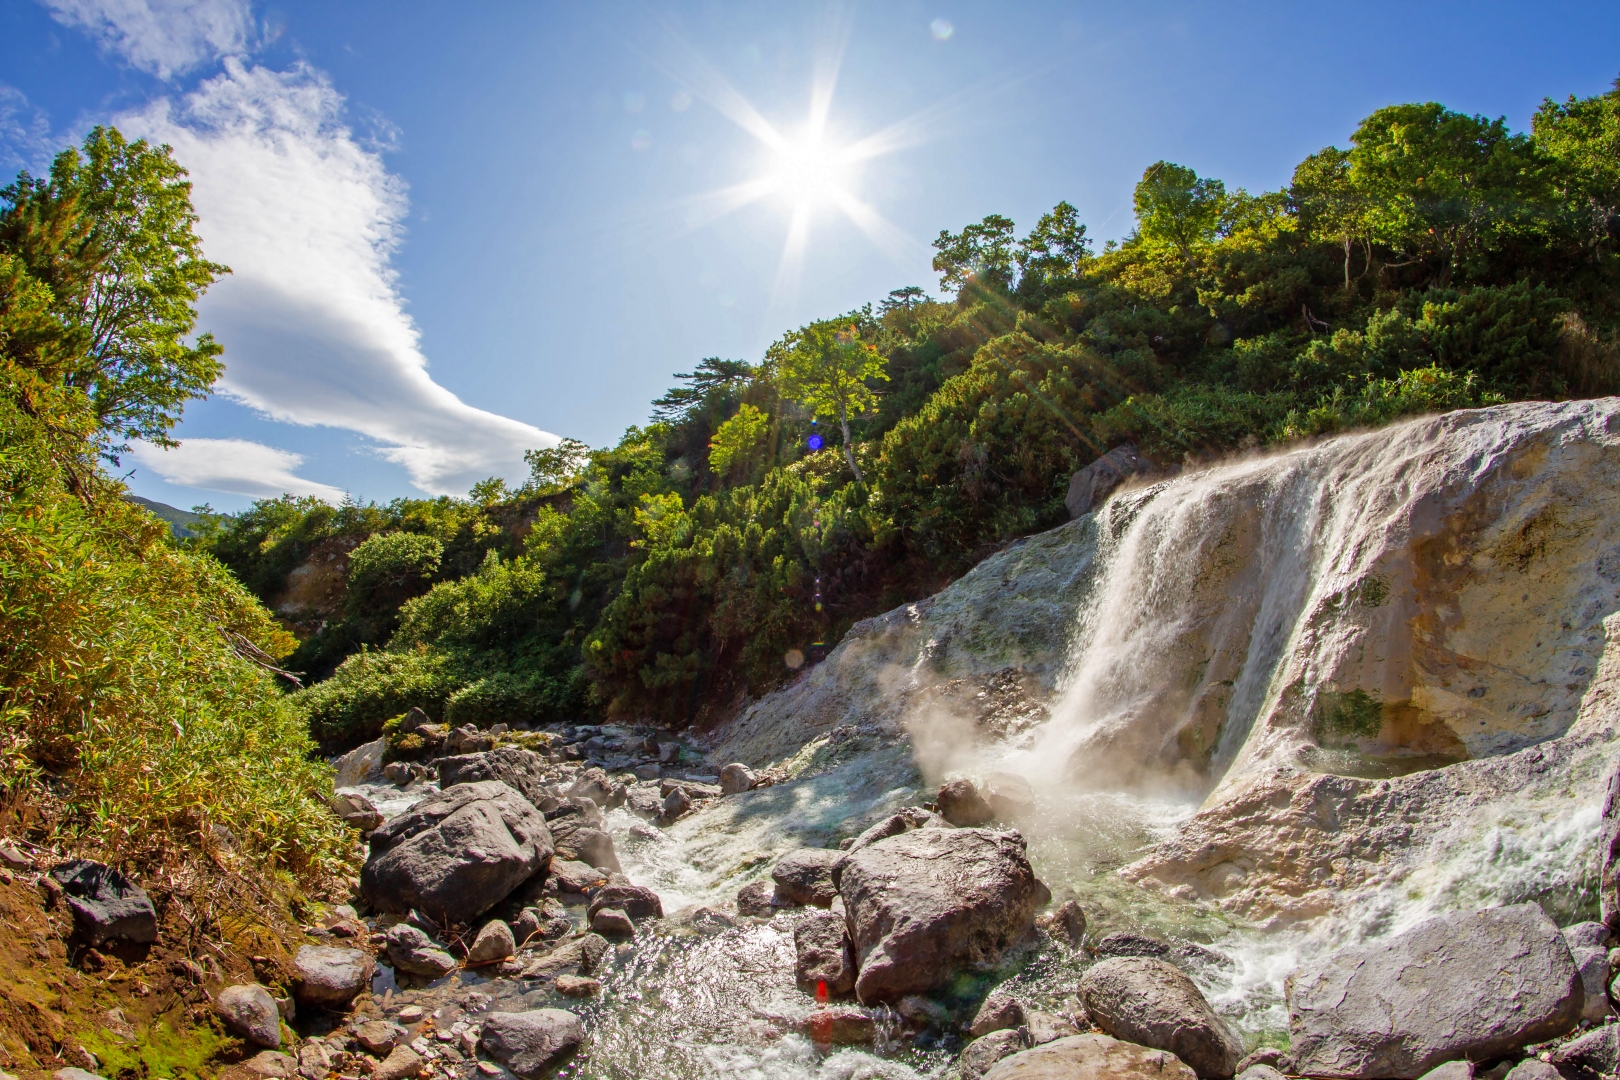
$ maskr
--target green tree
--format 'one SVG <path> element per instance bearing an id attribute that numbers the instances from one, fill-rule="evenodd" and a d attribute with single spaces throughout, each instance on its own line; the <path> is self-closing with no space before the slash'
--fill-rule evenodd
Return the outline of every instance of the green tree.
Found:
<path id="1" fill-rule="evenodd" d="M 205 396 L 222 371 L 221 348 L 208 333 L 188 343 L 196 318 L 196 304 L 206 288 L 229 269 L 203 258 L 185 172 L 172 158 L 170 147 L 128 142 L 116 129 L 97 127 L 79 150 L 67 149 L 55 158 L 48 179 L 23 174 L 0 194 L 0 252 L 12 255 L 52 293 L 52 311 L 67 331 L 61 340 L 72 359 L 57 355 L 49 379 L 85 393 L 93 405 L 105 452 L 114 458 L 134 438 L 172 446 L 170 434 L 188 400 Z"/>
<path id="2" fill-rule="evenodd" d="M 1015 258 L 1014 221 L 993 213 L 976 224 L 967 225 L 959 235 L 943 229 L 933 244 L 937 252 L 932 262 L 933 269 L 941 275 L 942 288 L 959 290 L 972 281 L 984 286 L 991 286 L 1004 292 L 1011 288 Z"/>
<path id="3" fill-rule="evenodd" d="M 692 373 L 676 373 L 675 378 L 686 381 L 688 385 L 673 388 L 653 401 L 654 418 L 668 422 L 674 422 L 686 419 L 706 401 L 716 396 L 735 391 L 748 382 L 755 374 L 753 367 L 746 362 L 710 357 L 700 361 Z"/>
<path id="4" fill-rule="evenodd" d="M 1134 192 L 1134 206 L 1140 237 L 1172 245 L 1191 266 L 1195 261 L 1194 248 L 1213 239 L 1218 231 L 1226 196 L 1224 183 L 1215 179 L 1200 179 L 1193 169 L 1160 160 L 1145 171 Z"/>
<path id="5" fill-rule="evenodd" d="M 710 443 L 709 459 L 711 467 L 716 473 L 725 474 L 734 466 L 749 463 L 759 450 L 769 428 L 769 416 L 751 404 L 743 403 L 735 414 L 717 429 Z"/>
<path id="6" fill-rule="evenodd" d="M 589 458 L 590 448 L 583 442 L 570 438 L 564 438 L 554 447 L 530 450 L 524 453 L 525 462 L 530 466 L 531 474 L 526 486 L 527 490 L 549 492 L 567 487 L 575 480 Z"/>
<path id="7" fill-rule="evenodd" d="M 1308 233 L 1316 238 L 1329 239 L 1342 244 L 1344 288 L 1348 292 L 1352 286 L 1351 266 L 1355 242 L 1366 237 L 1365 201 L 1350 179 L 1350 154 L 1335 147 L 1329 147 L 1305 159 L 1295 170 L 1289 194 Z"/>
<path id="8" fill-rule="evenodd" d="M 1037 225 L 1021 243 L 1014 256 L 1023 282 L 1033 275 L 1040 280 L 1062 276 L 1072 276 L 1083 259 L 1089 256 L 1090 241 L 1086 234 L 1086 226 L 1078 221 L 1078 210 L 1064 200 L 1039 220 Z"/>
<path id="9" fill-rule="evenodd" d="M 1547 99 L 1531 121 L 1535 142 L 1558 162 L 1557 179 L 1564 200 L 1576 217 L 1576 228 L 1583 243 L 1612 251 L 1620 236 L 1620 78 L 1609 93 L 1586 99 L 1571 98 L 1560 104 Z"/>
<path id="10" fill-rule="evenodd" d="M 816 322 L 793 332 L 771 347 L 768 354 L 785 396 L 800 402 L 816 413 L 837 415 L 841 427 L 845 460 L 857 480 L 864 479 L 853 454 L 850 417 L 876 407 L 877 397 L 868 384 L 871 380 L 887 381 L 886 362 L 874 346 L 862 339 L 863 328 L 871 322 L 870 309 L 862 309 L 840 317 Z"/>

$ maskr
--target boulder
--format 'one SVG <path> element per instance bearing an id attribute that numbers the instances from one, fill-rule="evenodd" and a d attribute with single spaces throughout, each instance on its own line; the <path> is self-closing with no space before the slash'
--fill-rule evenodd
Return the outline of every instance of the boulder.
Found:
<path id="1" fill-rule="evenodd" d="M 523 1012 L 490 1014 L 484 1022 L 478 1046 L 490 1057 L 524 1080 L 537 1080 L 572 1057 L 579 1049 L 584 1039 L 583 1024 L 573 1013 L 557 1009 L 539 1009 Z"/>
<path id="2" fill-rule="evenodd" d="M 337 817 L 347 825 L 364 833 L 369 833 L 382 825 L 384 821 L 383 815 L 367 797 L 356 792 L 338 792 L 331 798 L 330 805 Z"/>
<path id="3" fill-rule="evenodd" d="M 407 1046 L 401 1045 L 392 1049 L 387 1056 L 372 1069 L 371 1080 L 407 1080 L 422 1073 L 425 1063 L 423 1057 Z"/>
<path id="4" fill-rule="evenodd" d="M 623 872 L 611 836 L 601 829 L 582 824 L 570 829 L 560 830 L 555 842 L 557 857 L 570 859 L 596 867 L 605 868 L 613 872 Z"/>
<path id="5" fill-rule="evenodd" d="M 1155 470 L 1151 462 L 1139 456 L 1136 446 L 1127 442 L 1113 449 L 1073 474 L 1066 494 L 1065 503 L 1071 519 L 1078 518 L 1099 506 L 1114 489 L 1130 476 L 1151 473 Z"/>
<path id="6" fill-rule="evenodd" d="M 448 732 L 444 745 L 444 750 L 447 755 L 458 756 L 486 752 L 493 749 L 495 744 L 494 737 L 470 725 L 464 725 Z"/>
<path id="7" fill-rule="evenodd" d="M 587 913 L 592 917 L 601 909 L 610 907 L 624 911 L 631 919 L 652 918 L 662 918 L 663 912 L 660 897 L 652 890 L 644 887 L 626 884 L 609 884 L 597 890 L 591 900 Z"/>
<path id="8" fill-rule="evenodd" d="M 853 948 L 844 918 L 838 914 L 817 912 L 799 921 L 794 930 L 796 957 L 795 975 L 799 988 L 815 994 L 819 1000 L 845 996 L 855 988 L 856 970 Z"/>
<path id="9" fill-rule="evenodd" d="M 1271 1065 L 1257 1064 L 1244 1069 L 1238 1073 L 1237 1080 L 1287 1080 L 1286 1076 Z"/>
<path id="10" fill-rule="evenodd" d="M 1206 1080 L 1225 1080 L 1233 1076 L 1244 1052 L 1242 1042 L 1215 1013 L 1194 983 L 1179 969 L 1163 961 L 1144 957 L 1113 957 L 1095 964 L 1082 976 L 1078 991 L 1094 1024 L 1111 1037 L 1170 1052 Z"/>
<path id="11" fill-rule="evenodd" d="M 1025 1010 L 1023 1004 L 1007 990 L 998 988 L 987 996 L 969 1025 L 969 1034 L 977 1038 L 998 1030 L 1015 1029 L 1025 1025 Z"/>
<path id="12" fill-rule="evenodd" d="M 779 906 L 776 901 L 773 883 L 763 880 L 757 880 L 742 887 L 737 894 L 737 907 L 740 915 L 769 918 L 774 915 Z"/>
<path id="13" fill-rule="evenodd" d="M 595 978 L 565 974 L 556 977 L 553 985 L 555 990 L 560 994 L 570 997 L 590 997 L 599 994 L 602 988 L 601 982 Z"/>
<path id="14" fill-rule="evenodd" d="M 1005 1057 L 984 1074 L 984 1080 L 1196 1080 L 1196 1074 L 1170 1053 L 1116 1040 L 1105 1035 L 1083 1034 L 1061 1039 Z"/>
<path id="15" fill-rule="evenodd" d="M 926 992 L 966 968 L 990 967 L 1007 947 L 1032 932 L 1034 912 L 1050 898 L 1030 867 L 1021 835 L 980 829 L 923 829 L 901 833 L 847 854 L 838 879 L 860 971 L 855 991 L 863 1004 L 894 1001 L 907 994 Z"/>
<path id="16" fill-rule="evenodd" d="M 1033 789 L 1026 779 L 1015 774 L 1000 772 L 989 775 L 986 784 L 986 800 L 997 820 L 1004 822 L 1015 822 L 1027 816 L 1035 810 L 1035 798 Z"/>
<path id="17" fill-rule="evenodd" d="M 1084 912 L 1077 901 L 1071 899 L 1063 903 L 1056 909 L 1039 917 L 1036 924 L 1048 932 L 1054 939 L 1062 942 L 1072 948 L 1078 948 L 1083 943 L 1087 922 Z"/>
<path id="18" fill-rule="evenodd" d="M 555 881 L 559 892 L 577 895 L 586 893 L 607 883 L 607 875 L 595 867 L 579 861 L 560 859 L 554 859 L 549 869 L 550 880 Z"/>
<path id="19" fill-rule="evenodd" d="M 1033 1010 L 1027 1010 L 1023 1027 L 1028 1044 L 1032 1046 L 1044 1044 L 1066 1037 L 1083 1033 L 1069 1018 L 1060 1015 Z"/>
<path id="20" fill-rule="evenodd" d="M 958 1071 L 963 1080 L 980 1080 L 993 1065 L 1002 1059 L 1027 1048 L 1027 1044 L 1022 1034 L 1015 1029 L 999 1029 L 974 1039 L 963 1049 L 958 1060 Z"/>
<path id="21" fill-rule="evenodd" d="M 501 919 L 493 919 L 480 928 L 468 951 L 466 961 L 469 966 L 485 965 L 507 959 L 516 953 L 516 945 L 511 927 Z"/>
<path id="22" fill-rule="evenodd" d="M 590 827 L 599 827 L 603 819 L 602 810 L 595 802 L 580 796 L 568 796 L 559 800 L 556 806 L 545 813 L 548 825 L 555 833 L 569 828 Z"/>
<path id="23" fill-rule="evenodd" d="M 215 1001 L 215 1010 L 228 1030 L 262 1048 L 279 1051 L 281 1045 L 280 1014 L 274 999 L 264 987 L 257 985 L 233 985 L 222 990 Z"/>
<path id="24" fill-rule="evenodd" d="M 296 1060 L 289 1055 L 276 1051 L 265 1050 L 242 1063 L 243 1068 L 253 1075 L 270 1080 L 281 1080 L 294 1074 L 297 1067 Z"/>
<path id="25" fill-rule="evenodd" d="M 1419 1080 L 1473 1080 L 1474 1074 L 1473 1064 L 1465 1060 L 1446 1062 L 1425 1074 Z M 1280 1077 L 1283 1075 L 1274 1069 L 1267 1069 L 1270 1074 Z"/>
<path id="26" fill-rule="evenodd" d="M 693 801 L 683 787 L 675 787 L 663 799 L 660 810 L 659 821 L 668 823 L 677 820 L 691 810 Z"/>
<path id="27" fill-rule="evenodd" d="M 430 978 L 438 978 L 456 969 L 457 963 L 450 953 L 418 927 L 404 922 L 389 928 L 385 938 L 385 954 L 392 966 L 397 970 Z"/>
<path id="28" fill-rule="evenodd" d="M 1229 959 L 1201 946 L 1186 941 L 1170 942 L 1131 931 L 1119 931 L 1103 937 L 1092 946 L 1092 951 L 1099 956 L 1137 956 L 1161 959 L 1176 963 L 1197 962 L 1223 967 L 1232 966 Z"/>
<path id="29" fill-rule="evenodd" d="M 1613 1013 L 1607 995 L 1610 967 L 1607 950 L 1603 948 L 1589 948 L 1575 947 L 1570 950 L 1583 986 L 1583 1005 L 1581 1019 L 1593 1023 L 1601 1022 Z"/>
<path id="30" fill-rule="evenodd" d="M 375 909 L 403 914 L 414 908 L 441 922 L 468 923 L 501 901 L 519 885 L 548 866 L 553 852 L 551 837 L 541 813 L 513 789 L 498 780 L 459 785 L 424 799 L 371 834 L 369 857 L 361 873 L 361 892 Z"/>
<path id="31" fill-rule="evenodd" d="M 719 784 L 722 795 L 735 795 L 752 789 L 757 784 L 757 777 L 753 771 L 741 763 L 730 763 L 721 768 L 719 776 Z"/>
<path id="32" fill-rule="evenodd" d="M 611 800 L 616 785 L 606 774 L 604 770 L 598 767 L 593 767 L 585 770 L 578 776 L 573 784 L 566 792 L 566 796 L 589 799 L 599 807 L 606 807 Z"/>
<path id="33" fill-rule="evenodd" d="M 363 783 L 380 781 L 383 775 L 384 759 L 387 749 L 387 738 L 380 738 L 361 745 L 338 757 L 333 763 L 335 788 L 353 787 Z"/>
<path id="34" fill-rule="evenodd" d="M 542 917 L 538 909 L 533 907 L 526 907 L 520 911 L 511 924 L 511 928 L 516 945 L 521 948 L 525 943 L 531 939 L 539 936 L 543 921 Z"/>
<path id="35" fill-rule="evenodd" d="M 294 995 L 299 1006 L 327 1009 L 345 1008 L 357 995 L 368 989 L 375 967 L 372 957 L 357 949 L 323 946 L 302 946 L 294 956 Z"/>
<path id="36" fill-rule="evenodd" d="M 942 818 L 919 807 L 908 807 L 878 822 L 851 840 L 846 840 L 839 848 L 846 854 L 860 850 L 882 840 L 914 829 L 932 827 L 949 827 L 949 823 Z"/>
<path id="37" fill-rule="evenodd" d="M 367 1052 L 383 1056 L 409 1039 L 409 1032 L 398 1023 L 382 1020 L 369 1020 L 356 1025 L 353 1030 L 354 1038 Z"/>
<path id="38" fill-rule="evenodd" d="M 630 786 L 627 792 L 625 805 L 631 812 L 644 819 L 649 821 L 659 818 L 663 811 L 663 797 L 660 793 L 657 785 L 653 783 L 643 783 Z"/>
<path id="39" fill-rule="evenodd" d="M 1600 1080 L 1620 1073 L 1620 1025 L 1605 1024 L 1551 1051 L 1550 1062 L 1566 1080 Z"/>
<path id="40" fill-rule="evenodd" d="M 507 744 L 485 752 L 459 755 L 444 758 L 439 761 L 439 783 L 441 790 L 465 784 L 499 780 L 516 791 L 534 806 L 543 811 L 553 809 L 559 801 L 552 793 L 545 780 L 544 772 L 547 762 L 540 754 Z"/>
<path id="41" fill-rule="evenodd" d="M 609 907 L 595 909 L 589 916 L 591 929 L 600 934 L 610 936 L 634 936 L 634 923 L 628 914 L 621 909 Z"/>
<path id="42" fill-rule="evenodd" d="M 113 867 L 87 860 L 77 859 L 58 864 L 49 874 L 62 888 L 65 901 L 73 916 L 76 933 L 90 946 L 97 947 L 111 940 L 120 939 L 139 944 L 149 944 L 157 941 L 158 931 L 155 908 L 147 894 Z"/>
<path id="43" fill-rule="evenodd" d="M 1547 1063 L 1535 1058 L 1531 1058 L 1521 1062 L 1506 1074 L 1505 1080 L 1563 1080 L 1562 1076 L 1557 1069 Z"/>
<path id="44" fill-rule="evenodd" d="M 829 849 L 802 848 L 790 852 L 780 858 L 771 871 L 778 897 L 795 904 L 828 908 L 839 893 L 833 877 L 833 867 L 845 857 L 843 852 Z"/>
<path id="45" fill-rule="evenodd" d="M 857 1045 L 874 1042 L 878 1034 L 877 1020 L 865 1010 L 853 1006 L 837 1005 L 819 1009 L 808 1017 L 804 1024 L 804 1031 L 816 1044 Z"/>
<path id="46" fill-rule="evenodd" d="M 1580 976 L 1563 936 L 1537 905 L 1525 904 L 1468 914 L 1453 914 L 1432 919 L 1386 942 L 1340 952 L 1319 971 L 1296 974 L 1289 984 L 1291 1050 L 1298 1073 L 1344 1077 L 1413 1077 L 1451 1059 L 1489 1060 L 1507 1056 L 1525 1045 L 1547 1040 L 1575 1028 L 1584 999 Z"/>
<path id="47" fill-rule="evenodd" d="M 989 804 L 979 792 L 971 780 L 960 778 L 941 785 L 935 800 L 937 811 L 951 825 L 961 827 L 976 827 L 986 825 L 994 819 L 994 814 Z"/>
<path id="48" fill-rule="evenodd" d="M 523 973 L 526 978 L 541 978 L 570 972 L 582 974 L 588 974 L 595 970 L 611 947 L 605 938 L 595 933 L 587 933 L 558 943 L 552 950 L 526 964 Z"/>

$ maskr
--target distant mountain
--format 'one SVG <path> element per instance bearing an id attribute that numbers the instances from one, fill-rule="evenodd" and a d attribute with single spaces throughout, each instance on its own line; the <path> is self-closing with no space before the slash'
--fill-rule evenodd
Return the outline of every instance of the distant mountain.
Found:
<path id="1" fill-rule="evenodd" d="M 127 500 L 144 508 L 169 524 L 176 538 L 185 538 L 198 534 L 192 527 L 203 520 L 200 515 L 159 502 L 132 495 L 125 495 Z"/>

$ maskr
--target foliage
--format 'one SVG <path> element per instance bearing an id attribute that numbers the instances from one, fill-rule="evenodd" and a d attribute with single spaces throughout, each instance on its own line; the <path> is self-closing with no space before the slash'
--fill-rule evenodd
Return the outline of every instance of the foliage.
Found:
<path id="1" fill-rule="evenodd" d="M 819 321 L 789 333 L 767 351 L 767 360 L 784 396 L 805 406 L 814 413 L 836 415 L 841 425 L 844 455 L 852 473 L 858 481 L 863 478 L 854 457 L 850 424 L 851 417 L 875 408 L 877 399 L 870 383 L 888 381 L 885 362 L 874 343 L 864 339 L 875 330 L 869 307 L 832 319 Z"/>
<path id="2" fill-rule="evenodd" d="M 737 467 L 746 466 L 759 452 L 768 433 L 769 419 L 761 410 L 745 402 L 733 416 L 720 425 L 710 443 L 709 462 L 712 470 L 723 475 Z"/>

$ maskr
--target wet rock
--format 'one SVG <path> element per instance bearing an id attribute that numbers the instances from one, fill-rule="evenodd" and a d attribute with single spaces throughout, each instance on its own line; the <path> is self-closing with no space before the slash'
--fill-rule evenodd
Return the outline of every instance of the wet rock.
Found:
<path id="1" fill-rule="evenodd" d="M 833 867 L 845 857 L 843 852 L 826 849 L 803 848 L 788 852 L 778 860 L 771 873 L 777 893 L 782 899 L 795 904 L 828 908 L 839 892 L 833 876 Z"/>
<path id="2" fill-rule="evenodd" d="M 407 1030 L 399 1024 L 383 1020 L 371 1020 L 356 1025 L 354 1029 L 354 1038 L 367 1052 L 378 1055 L 386 1055 L 395 1047 L 405 1042 L 409 1036 Z"/>
<path id="3" fill-rule="evenodd" d="M 584 894 L 607 883 L 607 875 L 595 867 L 579 861 L 555 859 L 549 869 L 550 880 L 555 881 L 559 892 L 570 894 Z"/>
<path id="4" fill-rule="evenodd" d="M 1598 1080 L 1620 1073 L 1620 1025 L 1605 1024 L 1553 1050 L 1550 1056 L 1550 1062 L 1566 1080 Z"/>
<path id="5" fill-rule="evenodd" d="M 601 807 L 606 807 L 612 796 L 615 785 L 601 768 L 590 768 L 582 772 L 565 794 L 570 797 L 580 797 L 588 799 Z"/>
<path id="6" fill-rule="evenodd" d="M 384 820 L 383 815 L 369 799 L 356 792 L 338 792 L 332 798 L 330 804 L 333 811 L 343 823 L 364 833 L 369 833 L 383 824 Z"/>
<path id="7" fill-rule="evenodd" d="M 569 796 L 560 800 L 556 806 L 545 813 L 548 826 L 555 835 L 564 834 L 570 829 L 585 827 L 599 827 L 603 819 L 602 810 L 594 801 L 578 796 Z"/>
<path id="8" fill-rule="evenodd" d="M 595 913 L 604 908 L 615 908 L 625 912 L 631 919 L 662 918 L 663 914 L 661 900 L 653 890 L 639 886 L 624 884 L 610 884 L 601 888 L 593 895 L 589 908 L 589 915 L 594 918 Z"/>
<path id="9" fill-rule="evenodd" d="M 853 990 L 857 974 L 853 948 L 843 916 L 829 912 L 812 914 L 796 924 L 794 932 L 796 959 L 795 975 L 798 986 L 822 999 L 847 995 Z"/>
<path id="10" fill-rule="evenodd" d="M 622 910 L 610 907 L 596 909 L 590 916 L 591 929 L 598 933 L 611 936 L 632 936 L 634 932 L 634 925 L 629 915 Z"/>
<path id="11" fill-rule="evenodd" d="M 839 880 L 860 970 L 856 990 L 861 1003 L 893 1001 L 909 993 L 929 991 L 963 969 L 992 965 L 1009 945 L 1033 931 L 1033 912 L 1050 898 L 1046 888 L 1037 881 L 1025 855 L 1022 836 L 977 829 L 922 829 L 902 833 L 847 854 Z"/>
<path id="12" fill-rule="evenodd" d="M 1064 503 L 1071 519 L 1079 518 L 1099 506 L 1125 480 L 1133 475 L 1150 474 L 1155 470 L 1153 464 L 1140 456 L 1135 445 L 1127 442 L 1113 449 L 1072 475 Z"/>
<path id="13" fill-rule="evenodd" d="M 513 921 L 511 927 L 515 943 L 519 948 L 531 939 L 539 935 L 543 921 L 539 909 L 532 907 L 528 907 L 523 909 Z"/>
<path id="14" fill-rule="evenodd" d="M 467 962 L 470 967 L 498 962 L 515 955 L 516 945 L 511 927 L 502 920 L 494 919 L 481 927 L 467 953 Z"/>
<path id="15" fill-rule="evenodd" d="M 251 1073 L 267 1080 L 283 1080 L 296 1072 L 297 1061 L 289 1055 L 275 1051 L 265 1050 L 242 1063 L 243 1067 Z"/>
<path id="16" fill-rule="evenodd" d="M 386 764 L 383 769 L 383 776 L 390 783 L 403 788 L 412 783 L 416 776 L 411 767 L 411 763 L 406 761 L 394 761 Z"/>
<path id="17" fill-rule="evenodd" d="M 1120 931 L 1105 936 L 1093 945 L 1092 950 L 1097 956 L 1130 956 L 1149 957 L 1179 963 L 1202 963 L 1229 968 L 1232 962 L 1228 958 L 1190 942 L 1169 942 L 1131 931 Z"/>
<path id="18" fill-rule="evenodd" d="M 343 1009 L 359 994 L 368 988 L 375 966 L 371 956 L 357 949 L 323 946 L 302 946 L 293 959 L 295 999 L 300 1006 L 327 1009 Z"/>
<path id="19" fill-rule="evenodd" d="M 458 785 L 426 798 L 372 834 L 369 857 L 361 873 L 361 892 L 375 909 L 402 914 L 414 907 L 440 921 L 466 923 L 493 907 L 527 879 L 546 868 L 553 854 L 552 839 L 542 815 L 520 794 L 498 780 Z"/>
<path id="20" fill-rule="evenodd" d="M 77 859 L 59 864 L 50 871 L 49 878 L 61 887 L 65 901 L 73 916 L 76 932 L 90 947 L 98 947 L 108 941 L 120 939 L 139 944 L 150 944 L 157 940 L 158 932 L 155 908 L 145 892 L 112 867 L 87 860 Z"/>
<path id="21" fill-rule="evenodd" d="M 764 880 L 757 880 L 742 887 L 738 892 L 736 901 L 739 915 L 769 918 L 778 910 L 773 882 Z"/>
<path id="22" fill-rule="evenodd" d="M 604 868 L 616 873 L 622 870 L 611 836 L 601 829 L 583 825 L 567 830 L 559 830 L 556 840 L 556 853 L 558 857 L 570 859 L 595 867 Z"/>
<path id="23" fill-rule="evenodd" d="M 628 789 L 625 806 L 633 813 L 647 821 L 658 819 L 663 813 L 663 798 L 656 784 L 635 784 Z"/>
<path id="24" fill-rule="evenodd" d="M 215 1002 L 215 1010 L 229 1030 L 258 1046 L 276 1051 L 281 1047 L 280 1014 L 273 998 L 264 987 L 257 985 L 234 985 L 222 990 Z"/>
<path id="25" fill-rule="evenodd" d="M 1079 994 L 1095 1026 L 1113 1037 L 1175 1054 L 1201 1077 L 1222 1080 L 1232 1077 L 1243 1054 L 1243 1044 L 1214 1012 L 1196 986 L 1181 970 L 1161 960 L 1139 957 L 1114 957 L 1103 960 L 1086 971 L 1079 984 Z"/>
<path id="26" fill-rule="evenodd" d="M 485 752 L 447 757 L 439 761 L 439 783 L 441 790 L 465 784 L 492 781 L 503 782 L 524 797 L 530 804 L 543 811 L 553 809 L 559 801 L 552 793 L 545 780 L 546 759 L 538 753 L 507 744 Z"/>
<path id="27" fill-rule="evenodd" d="M 1062 1039 L 1003 1058 L 985 1074 L 984 1080 L 1195 1080 L 1196 1074 L 1172 1054 L 1114 1039 L 1105 1035 L 1083 1034 Z"/>
<path id="28" fill-rule="evenodd" d="M 758 781 L 755 773 L 745 765 L 740 763 L 730 763 L 721 768 L 719 776 L 721 794 L 726 796 L 738 794 L 752 789 Z"/>
<path id="29" fill-rule="evenodd" d="M 989 804 L 981 795 L 971 780 L 961 778 L 944 783 L 939 790 L 935 802 L 938 813 L 954 826 L 965 827 L 976 827 L 985 825 L 993 820 L 994 814 Z"/>
<path id="30" fill-rule="evenodd" d="M 660 823 L 672 823 L 690 811 L 694 802 L 683 787 L 676 787 L 665 796 L 661 804 L 659 819 Z"/>
<path id="31" fill-rule="evenodd" d="M 589 974 L 596 969 L 610 947 L 605 938 L 595 933 L 587 933 L 580 936 L 561 941 L 555 947 L 525 965 L 521 974 L 528 978 L 545 978 L 567 973 Z"/>
<path id="32" fill-rule="evenodd" d="M 1023 1035 L 1017 1029 L 998 1029 L 975 1039 L 964 1048 L 958 1060 L 958 1070 L 963 1080 L 979 1080 L 997 1061 L 1027 1048 Z"/>
<path id="33" fill-rule="evenodd" d="M 1322 970 L 1295 975 L 1288 996 L 1292 1055 L 1299 1073 L 1352 1077 L 1416 1076 L 1449 1059 L 1491 1060 L 1571 1030 L 1579 1019 L 1584 996 L 1578 971 L 1560 931 L 1535 904 L 1525 904 L 1475 913 L 1441 916 L 1381 944 L 1346 950 L 1329 959 Z"/>
<path id="34" fill-rule="evenodd" d="M 998 1030 L 1013 1029 L 1023 1026 L 1025 1014 L 1024 1005 L 1013 995 L 1004 989 L 997 988 L 988 995 L 975 1015 L 969 1027 L 969 1033 L 977 1038 Z"/>
<path id="35" fill-rule="evenodd" d="M 1083 943 L 1087 922 L 1084 912 L 1077 901 L 1070 900 L 1063 903 L 1056 909 L 1037 918 L 1037 925 L 1048 932 L 1054 939 L 1062 942 L 1072 948 L 1078 948 Z"/>
<path id="36" fill-rule="evenodd" d="M 836 1005 L 818 1010 L 810 1015 L 804 1026 L 805 1033 L 816 1043 L 839 1045 L 862 1045 L 874 1042 L 878 1030 L 876 1020 L 864 1010 L 853 1006 L 840 1006 Z"/>
<path id="37" fill-rule="evenodd" d="M 1081 1030 L 1066 1017 L 1034 1010 L 1027 1010 L 1024 1026 L 1029 1046 L 1041 1045 L 1058 1039 L 1081 1034 Z"/>
<path id="38" fill-rule="evenodd" d="M 388 929 L 385 940 L 385 954 L 393 967 L 401 971 L 430 978 L 438 978 L 456 969 L 457 963 L 450 953 L 418 927 L 405 923 L 400 923 Z"/>
<path id="39" fill-rule="evenodd" d="M 558 993 L 570 997 L 591 997 L 600 993 L 602 988 L 601 982 L 595 978 L 564 974 L 558 976 L 553 984 Z"/>
<path id="40" fill-rule="evenodd" d="M 371 1080 L 403 1080 L 418 1076 L 422 1073 L 425 1063 L 424 1059 L 408 1046 L 397 1046 L 380 1062 L 371 1071 Z"/>
<path id="41" fill-rule="evenodd" d="M 486 1019 L 479 1042 L 480 1048 L 492 1058 L 525 1080 L 537 1080 L 572 1057 L 584 1041 L 584 1029 L 578 1017 L 567 1011 L 556 1009 L 540 1009 L 525 1012 L 492 1014 Z"/>
<path id="42" fill-rule="evenodd" d="M 1015 822 L 1029 815 L 1035 809 L 1035 799 L 1032 787 L 1024 778 L 1015 774 L 999 772 L 987 777 L 985 798 L 996 819 L 1003 822 Z"/>
<path id="43" fill-rule="evenodd" d="M 878 822 L 851 840 L 842 841 L 839 849 L 847 854 L 860 850 L 882 840 L 914 829 L 932 827 L 951 827 L 944 819 L 919 807 L 908 807 Z"/>

